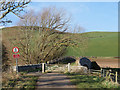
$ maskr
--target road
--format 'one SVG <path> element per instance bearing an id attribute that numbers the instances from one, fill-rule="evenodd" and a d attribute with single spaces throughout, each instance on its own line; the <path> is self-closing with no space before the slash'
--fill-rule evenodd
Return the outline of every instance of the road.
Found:
<path id="1" fill-rule="evenodd" d="M 39 90 L 41 88 L 74 88 L 75 90 L 76 86 L 71 83 L 69 78 L 65 75 L 60 73 L 45 73 L 47 74 L 42 74 L 39 78 L 37 82 L 36 89 L 37 90 Z"/>

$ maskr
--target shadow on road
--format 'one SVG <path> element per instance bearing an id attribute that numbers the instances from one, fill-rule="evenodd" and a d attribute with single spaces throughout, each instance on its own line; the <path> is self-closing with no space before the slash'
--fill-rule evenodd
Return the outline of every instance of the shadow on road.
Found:
<path id="1" fill-rule="evenodd" d="M 66 75 L 58 73 L 46 73 L 48 74 L 43 74 L 37 81 L 36 89 L 41 88 L 76 88 L 76 86 L 71 83 L 70 80 Z"/>

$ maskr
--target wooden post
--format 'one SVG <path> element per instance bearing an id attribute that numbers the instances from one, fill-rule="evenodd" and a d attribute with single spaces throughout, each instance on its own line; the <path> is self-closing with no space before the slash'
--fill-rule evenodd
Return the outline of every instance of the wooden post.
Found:
<path id="1" fill-rule="evenodd" d="M 90 68 L 88 71 L 90 75 Z"/>
<path id="2" fill-rule="evenodd" d="M 42 73 L 46 72 L 45 71 L 45 63 L 42 63 Z"/>
<path id="3" fill-rule="evenodd" d="M 115 78 L 116 82 L 116 84 L 118 80 L 117 79 L 117 70 L 116 73 L 116 80 Z"/>
<path id="4" fill-rule="evenodd" d="M 101 67 L 101 78 L 102 76 L 103 71 Z"/>
<path id="5" fill-rule="evenodd" d="M 70 63 L 68 63 L 68 72 L 70 72 Z"/>
<path id="6" fill-rule="evenodd" d="M 16 57 L 16 74 L 18 74 L 18 61 Z"/>
<path id="7" fill-rule="evenodd" d="M 105 77 L 105 70 L 103 68 L 103 77 Z"/>

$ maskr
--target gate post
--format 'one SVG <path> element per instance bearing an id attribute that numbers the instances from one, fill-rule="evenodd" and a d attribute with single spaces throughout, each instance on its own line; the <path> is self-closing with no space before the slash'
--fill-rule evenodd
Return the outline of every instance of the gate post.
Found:
<path id="1" fill-rule="evenodd" d="M 91 74 L 90 68 L 89 70 L 88 68 L 88 73 Z"/>
<path id="2" fill-rule="evenodd" d="M 117 79 L 117 70 L 116 73 L 116 80 L 115 78 L 116 82 L 116 84 L 118 80 Z"/>
<path id="3" fill-rule="evenodd" d="M 70 72 L 70 63 L 68 63 L 68 72 Z"/>
<path id="4" fill-rule="evenodd" d="M 45 63 L 42 63 L 42 73 L 46 72 L 45 71 Z"/>

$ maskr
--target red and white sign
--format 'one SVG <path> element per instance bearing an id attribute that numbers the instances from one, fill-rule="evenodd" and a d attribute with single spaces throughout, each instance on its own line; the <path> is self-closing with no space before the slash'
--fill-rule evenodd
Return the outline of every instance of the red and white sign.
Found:
<path id="1" fill-rule="evenodd" d="M 19 52 L 19 48 L 17 47 L 15 47 L 12 49 L 13 53 L 18 53 Z"/>
<path id="2" fill-rule="evenodd" d="M 13 58 L 19 58 L 21 56 L 18 54 L 14 55 L 13 54 Z"/>

